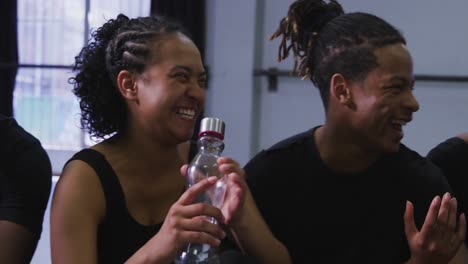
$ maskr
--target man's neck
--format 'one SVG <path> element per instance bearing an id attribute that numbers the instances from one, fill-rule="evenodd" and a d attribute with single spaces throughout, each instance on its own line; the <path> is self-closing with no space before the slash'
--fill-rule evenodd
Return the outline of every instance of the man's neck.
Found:
<path id="1" fill-rule="evenodd" d="M 314 139 L 321 158 L 326 165 L 335 172 L 342 173 L 354 173 L 366 170 L 368 168 L 380 157 L 379 153 L 371 151 L 362 146 L 360 146 L 359 141 L 352 138 L 353 136 L 349 134 L 349 130 L 340 129 L 329 124 L 325 124 L 325 125 L 316 129 L 314 135 Z"/>

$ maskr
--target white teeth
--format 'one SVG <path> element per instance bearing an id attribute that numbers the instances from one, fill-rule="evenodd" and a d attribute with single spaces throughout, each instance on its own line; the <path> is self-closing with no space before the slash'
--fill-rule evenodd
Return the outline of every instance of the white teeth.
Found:
<path id="1" fill-rule="evenodd" d="M 177 114 L 178 114 L 185 118 L 190 119 L 194 119 L 196 114 L 195 110 L 186 108 L 181 108 L 177 109 Z"/>
<path id="2" fill-rule="evenodd" d="M 392 120 L 392 124 L 396 124 L 399 125 L 404 126 L 408 123 L 402 120 Z"/>

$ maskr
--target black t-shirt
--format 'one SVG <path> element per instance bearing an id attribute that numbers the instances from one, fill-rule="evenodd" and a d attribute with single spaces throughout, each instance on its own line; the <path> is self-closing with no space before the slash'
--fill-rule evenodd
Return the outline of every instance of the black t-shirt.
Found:
<path id="1" fill-rule="evenodd" d="M 44 214 L 47 204 L 50 192 L 52 174 L 50 161 L 45 151 L 38 140 L 33 136 L 20 127 L 14 119 L 0 116 L 0 220 L 7 220 L 24 226 L 34 234 L 38 240 L 41 233 Z"/>
<path id="2" fill-rule="evenodd" d="M 410 200 L 415 206 L 415 217 L 417 226 L 421 227 L 432 199 L 437 195 L 442 195 L 450 189 L 439 169 L 416 153 L 402 145 L 399 152 L 381 158 L 364 172 L 351 174 L 338 174 L 329 169 L 321 160 L 314 141 L 313 129 L 287 139 L 260 153 L 245 166 L 247 181 L 260 211 L 276 237 L 285 244 L 290 253 L 294 263 L 401 263 L 409 258 L 409 251 L 404 232 L 404 215 L 406 200 Z M 410 163 L 405 161 L 409 159 L 414 161 Z"/>

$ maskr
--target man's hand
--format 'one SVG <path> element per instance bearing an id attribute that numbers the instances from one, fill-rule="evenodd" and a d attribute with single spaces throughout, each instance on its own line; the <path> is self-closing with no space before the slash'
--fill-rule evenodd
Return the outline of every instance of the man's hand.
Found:
<path id="1" fill-rule="evenodd" d="M 465 238 L 466 226 L 465 218 L 464 214 L 460 214 L 457 227 L 457 202 L 455 198 L 451 198 L 450 194 L 446 193 L 441 200 L 438 195 L 433 199 L 420 232 L 417 228 L 414 221 L 414 209 L 412 203 L 407 201 L 406 209 L 404 217 L 405 227 L 405 232 L 411 253 L 411 257 L 408 263 L 415 264 L 447 264 L 456 255 Z"/>

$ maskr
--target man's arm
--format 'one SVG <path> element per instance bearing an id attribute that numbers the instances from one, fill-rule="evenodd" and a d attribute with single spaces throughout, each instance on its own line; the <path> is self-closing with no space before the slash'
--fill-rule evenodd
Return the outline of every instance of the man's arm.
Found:
<path id="1" fill-rule="evenodd" d="M 9 221 L 4 220 L 0 220 L 0 263 L 9 263 L 13 264 L 18 263 L 29 263 L 37 245 L 37 240 L 33 234 L 33 233 L 23 226 Z"/>
<path id="2" fill-rule="evenodd" d="M 466 246 L 465 245 L 461 245 L 457 253 L 454 257 L 448 264 L 464 264 L 468 263 L 468 250 Z M 403 264 L 410 264 L 410 261 L 408 261 Z"/>
<path id="3" fill-rule="evenodd" d="M 455 256 L 449 263 L 450 264 L 464 264 L 468 263 L 468 250 L 466 246 L 467 245 L 462 245 Z"/>
<path id="4" fill-rule="evenodd" d="M 4 137 L 1 138 L 0 147 L 0 157 L 2 162 L 0 168 L 0 263 L 29 263 L 33 255 L 42 231 L 42 223 L 50 192 L 52 174 L 50 161 L 47 154 L 38 140 L 18 126 L 16 122 L 12 122 L 9 126 L 3 128 Z"/>

